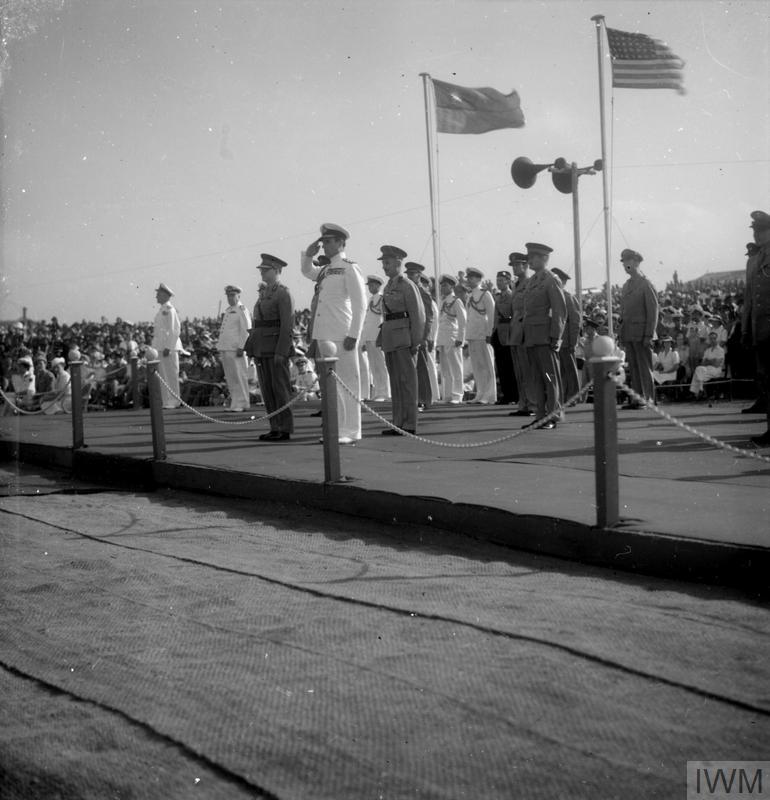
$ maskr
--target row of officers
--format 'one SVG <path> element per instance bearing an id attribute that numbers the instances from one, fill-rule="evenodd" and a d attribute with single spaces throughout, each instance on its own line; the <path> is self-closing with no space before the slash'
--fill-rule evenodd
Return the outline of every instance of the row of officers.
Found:
<path id="1" fill-rule="evenodd" d="M 485 273 L 474 267 L 466 269 L 464 286 L 452 275 L 440 276 L 438 304 L 432 297 L 422 264 L 407 261 L 407 252 L 395 245 L 382 245 L 379 259 L 384 274 L 364 277 L 358 265 L 345 255 L 348 233 L 340 224 L 324 223 L 319 236 L 300 255 L 302 275 L 315 282 L 308 331 L 309 357 L 318 356 L 318 342 L 332 342 L 336 347 L 336 374 L 349 391 L 337 392 L 339 444 L 352 444 L 361 439 L 361 409 L 356 397 L 369 398 L 370 381 L 374 400 L 392 399 L 392 425 L 381 432 L 389 436 L 417 433 L 419 408 L 438 400 L 459 405 L 464 396 L 463 345 L 467 350 L 475 383 L 474 404 L 511 403 L 514 381 L 518 389 L 518 407 L 511 415 L 532 417 L 542 430 L 556 428 L 564 401 L 579 393 L 579 379 L 575 356 L 581 324 L 580 302 L 564 287 L 569 278 L 562 270 L 547 268 L 552 248 L 541 243 L 527 243 L 525 253 L 510 253 L 509 269 L 496 273 L 497 293 L 482 285 Z M 251 320 L 241 300 L 238 286 L 226 286 L 228 302 L 217 342 L 231 398 L 229 411 L 248 410 L 247 356 L 255 360 L 264 404 L 270 416 L 270 431 L 259 438 L 266 441 L 288 441 L 293 433 L 292 394 L 289 365 L 294 352 L 294 303 L 290 291 L 279 279 L 288 262 L 269 254 L 261 254 L 261 284 Z M 498 359 L 502 397 L 498 400 L 496 361 L 492 344 L 510 357 Z M 436 350 L 441 376 L 441 391 L 437 383 Z"/>

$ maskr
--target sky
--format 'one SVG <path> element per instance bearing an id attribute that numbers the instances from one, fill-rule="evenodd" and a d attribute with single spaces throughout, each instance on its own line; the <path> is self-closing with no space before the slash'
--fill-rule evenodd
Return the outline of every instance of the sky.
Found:
<path id="1" fill-rule="evenodd" d="M 379 246 L 399 245 L 434 274 L 424 90 L 420 73 L 463 86 L 518 90 L 527 125 L 478 135 L 431 134 L 438 153 L 439 273 L 479 266 L 491 278 L 529 240 L 553 246 L 552 265 L 574 274 L 572 197 L 557 192 L 545 171 L 527 191 L 511 182 L 511 162 L 520 155 L 547 164 L 560 156 L 585 167 L 601 156 L 597 33 L 591 16 L 603 13 L 608 26 L 661 39 L 685 62 L 685 96 L 670 90 L 611 90 L 607 76 L 605 106 L 612 218 L 610 272 L 613 283 L 623 283 L 619 251 L 628 246 L 644 254 L 643 270 L 661 290 L 676 271 L 683 281 L 714 271 L 742 269 L 752 209 L 770 210 L 770 10 L 765 0 L 551 2 L 547 0 L 356 0 L 348 3 L 277 0 L 2 0 L 7 16 L 24 14 L 26 26 L 7 26 L 0 101 L 2 118 L 0 320 L 31 319 L 151 321 L 156 311 L 154 289 L 161 280 L 172 288 L 181 317 L 214 316 L 225 303 L 224 286 L 238 283 L 249 308 L 257 298 L 259 253 L 268 252 L 289 262 L 282 276 L 300 308 L 309 306 L 313 285 L 299 273 L 299 253 L 328 221 L 350 230 L 347 252 L 365 274 L 380 273 Z M 606 277 L 602 175 L 579 179 L 582 287 L 601 287 Z"/>

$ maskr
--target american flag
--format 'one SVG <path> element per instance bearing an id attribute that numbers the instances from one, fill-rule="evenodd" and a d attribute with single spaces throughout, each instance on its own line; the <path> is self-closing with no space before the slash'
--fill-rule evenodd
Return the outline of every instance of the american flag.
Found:
<path id="1" fill-rule="evenodd" d="M 646 89 L 651 88 L 672 88 L 684 95 L 683 74 L 684 61 L 673 53 L 667 45 L 661 41 L 640 33 L 630 33 L 608 28 L 607 32 L 612 66 L 612 87 L 619 88 Z"/>

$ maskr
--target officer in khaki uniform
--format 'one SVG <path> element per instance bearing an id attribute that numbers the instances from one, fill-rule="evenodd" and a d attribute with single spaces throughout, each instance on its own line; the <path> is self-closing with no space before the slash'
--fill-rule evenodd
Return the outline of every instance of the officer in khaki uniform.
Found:
<path id="1" fill-rule="evenodd" d="M 537 419 L 561 411 L 558 353 L 560 348 L 566 321 L 566 305 L 559 281 L 546 267 L 552 248 L 546 245 L 537 243 L 526 243 L 528 262 L 534 273 L 527 283 L 524 293 L 523 337 L 529 362 Z M 556 428 L 556 419 L 552 418 L 537 427 L 544 429 Z"/>
<path id="2" fill-rule="evenodd" d="M 762 211 L 753 211 L 751 215 L 755 241 L 758 248 L 748 269 L 742 325 L 742 345 L 754 347 L 757 370 L 757 379 L 760 386 L 760 397 L 768 398 L 770 391 L 770 215 Z M 770 408 L 766 407 L 767 431 L 751 438 L 751 442 L 760 447 L 770 447 Z"/>
<path id="3" fill-rule="evenodd" d="M 629 369 L 629 382 L 632 389 L 647 400 L 654 402 L 655 396 L 653 373 L 653 340 L 656 335 L 659 305 L 657 293 L 653 285 L 639 270 L 643 257 L 636 251 L 629 249 L 623 249 L 620 259 L 629 278 L 622 288 L 620 306 L 621 323 L 618 332 L 618 341 L 625 351 Z M 645 407 L 638 401 L 630 400 L 622 409 L 636 409 Z"/>
<path id="4" fill-rule="evenodd" d="M 562 343 L 559 353 L 559 359 L 561 383 L 561 400 L 562 404 L 571 399 L 578 394 L 580 387 L 579 374 L 575 354 L 579 338 L 582 318 L 582 311 L 579 299 L 565 288 L 571 277 L 559 268 L 554 268 L 550 271 L 559 279 L 565 299 L 567 311 L 567 316 Z"/>
<path id="5" fill-rule="evenodd" d="M 416 433 L 418 410 L 417 353 L 425 334 L 425 314 L 423 301 L 415 284 L 402 273 L 402 263 L 407 255 L 402 249 L 391 245 L 385 245 L 380 248 L 383 270 L 389 279 L 383 291 L 383 321 L 378 342 L 384 353 L 390 381 L 392 401 L 392 421 L 395 426 L 410 433 Z M 400 435 L 398 431 L 386 427 L 381 435 Z"/>
<path id="6" fill-rule="evenodd" d="M 432 297 L 429 291 L 421 285 L 421 278 L 425 270 L 424 265 L 414 262 L 407 262 L 404 266 L 405 274 L 416 286 L 424 308 L 425 323 L 423 335 L 417 356 L 418 396 L 418 405 L 422 408 L 429 408 L 437 398 L 433 394 L 433 385 L 435 381 L 436 368 L 432 353 L 433 347 L 433 338 L 431 334 L 435 317 Z M 434 377 L 434 381 L 431 381 L 431 372 Z"/>
<path id="7" fill-rule="evenodd" d="M 501 394 L 496 403 L 500 405 L 506 405 L 516 401 L 518 396 L 518 391 L 512 361 L 512 354 L 509 341 L 512 316 L 513 293 L 511 288 L 512 276 L 510 270 L 499 270 L 496 276 L 497 292 L 494 297 L 495 307 L 494 327 L 491 340 Z"/>
<path id="8" fill-rule="evenodd" d="M 255 359 L 260 388 L 267 412 L 271 413 L 285 405 L 292 399 L 292 393 L 289 360 L 293 352 L 294 303 L 288 288 L 281 284 L 279 280 L 282 268 L 287 266 L 286 262 L 270 254 L 262 254 L 259 266 L 262 282 L 257 303 L 254 308 L 252 328 L 245 346 L 246 353 Z M 259 440 L 273 442 L 288 441 L 293 430 L 293 411 L 289 408 L 270 418 L 270 432 L 259 436 Z"/>
<path id="9" fill-rule="evenodd" d="M 529 417 L 534 416 L 536 403 L 534 398 L 528 358 L 523 336 L 524 298 L 525 288 L 532 273 L 529 269 L 527 255 L 519 252 L 512 252 L 509 256 L 509 262 L 516 280 L 513 292 L 511 307 L 511 319 L 509 331 L 509 341 L 513 366 L 519 397 L 517 410 L 509 412 L 509 416 L 520 416 Z"/>

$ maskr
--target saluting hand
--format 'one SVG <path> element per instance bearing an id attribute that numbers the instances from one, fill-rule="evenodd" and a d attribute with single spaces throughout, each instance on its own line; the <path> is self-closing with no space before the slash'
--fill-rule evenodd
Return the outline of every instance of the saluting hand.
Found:
<path id="1" fill-rule="evenodd" d="M 306 249 L 306 254 L 312 258 L 314 256 L 319 252 L 321 239 L 315 239 Z"/>

